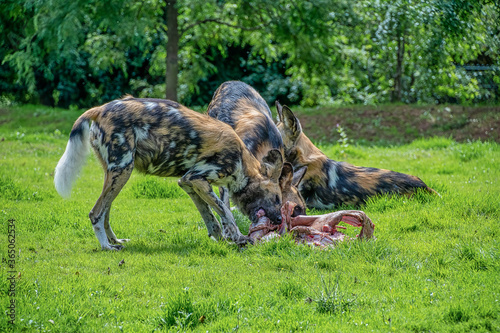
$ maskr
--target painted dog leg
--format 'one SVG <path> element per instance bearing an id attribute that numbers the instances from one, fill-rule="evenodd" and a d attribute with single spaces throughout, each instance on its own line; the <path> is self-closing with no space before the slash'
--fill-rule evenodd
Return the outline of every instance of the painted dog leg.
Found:
<path id="1" fill-rule="evenodd" d="M 106 170 L 103 191 L 89 214 L 95 234 L 103 250 L 119 250 L 124 247 L 121 245 L 114 245 L 110 244 L 110 241 L 119 243 L 119 241 L 113 233 L 109 224 L 109 212 L 112 203 L 130 177 L 133 169 L 133 162 L 123 169 L 112 171 Z M 109 236 L 114 236 L 114 239 L 108 239 Z M 109 228 L 109 232 L 105 230 Z"/>
<path id="2" fill-rule="evenodd" d="M 193 187 L 189 185 L 181 178 L 178 182 L 179 186 L 188 194 L 194 203 L 201 215 L 204 221 L 207 228 L 209 237 L 213 237 L 217 240 L 223 239 L 220 225 L 207 203 L 197 194 Z"/>
<path id="3" fill-rule="evenodd" d="M 219 187 L 220 198 L 222 201 L 226 206 L 226 207 L 230 208 L 229 193 L 227 189 L 227 188 L 220 186 L 222 187 Z"/>
<path id="4" fill-rule="evenodd" d="M 130 241 L 130 239 L 118 239 L 114 233 L 111 227 L 109 222 L 110 214 L 110 208 L 108 208 L 105 214 L 104 227 L 106 235 L 110 243 L 115 244 L 122 244 L 126 242 Z"/>
<path id="5" fill-rule="evenodd" d="M 202 216 L 207 215 L 206 210 L 210 207 L 221 217 L 222 231 L 222 235 L 224 239 L 228 239 L 239 245 L 244 245 L 248 243 L 253 243 L 252 239 L 247 236 L 244 236 L 239 230 L 236 224 L 233 216 L 228 207 L 215 195 L 209 182 L 198 175 L 192 175 L 188 173 L 179 180 L 179 184 L 189 195 L 193 190 L 205 203 L 205 208 L 199 209 Z"/>

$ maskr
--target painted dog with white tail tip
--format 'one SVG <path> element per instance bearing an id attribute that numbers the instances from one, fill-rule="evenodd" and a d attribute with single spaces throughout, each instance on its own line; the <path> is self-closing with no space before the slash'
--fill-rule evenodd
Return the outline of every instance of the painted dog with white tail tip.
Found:
<path id="1" fill-rule="evenodd" d="M 230 126 L 206 115 L 191 110 L 175 102 L 158 99 L 139 99 L 128 96 L 91 109 L 77 119 L 72 129 L 66 149 L 55 170 L 55 187 L 62 196 L 69 196 L 73 184 L 86 158 L 91 145 L 105 172 L 104 186 L 101 194 L 89 215 L 95 233 L 103 250 L 119 250 L 127 239 L 118 239 L 111 228 L 109 220 L 111 204 L 128 180 L 134 168 L 141 172 L 162 177 L 181 177 L 177 184 L 190 196 L 205 222 L 209 235 L 217 239 L 227 239 L 241 245 L 253 242 L 250 238 L 241 234 L 228 207 L 213 192 L 212 185 L 226 187 L 238 208 L 254 222 L 264 212 L 276 225 L 281 222 L 282 193 L 279 182 L 283 165 L 282 154 L 277 150 L 270 150 L 259 162 L 248 150 L 245 145 Z M 215 216 L 211 208 L 220 216 L 222 228 Z"/>

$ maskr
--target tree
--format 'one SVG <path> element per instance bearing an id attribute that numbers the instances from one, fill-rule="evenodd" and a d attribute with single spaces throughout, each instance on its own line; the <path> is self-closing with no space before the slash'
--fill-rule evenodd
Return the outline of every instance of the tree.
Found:
<path id="1" fill-rule="evenodd" d="M 164 10 L 166 19 L 167 33 L 167 40 L 166 71 L 166 99 L 177 101 L 178 70 L 179 33 L 178 28 L 178 12 L 176 6 L 176 0 L 166 0 L 166 9 Z"/>
<path id="2" fill-rule="evenodd" d="M 147 0 L 143 2 L 113 0 L 103 3 L 72 2 L 70 6 L 63 0 L 33 2 L 33 18 L 27 20 L 29 28 L 25 30 L 25 37 L 21 48 L 10 55 L 7 60 L 22 73 L 20 78 L 32 93 L 38 90 L 37 83 L 47 80 L 43 85 L 52 92 L 42 94 L 57 102 L 69 94 L 60 90 L 71 85 L 68 79 L 62 86 L 56 83 L 62 76 L 54 77 L 54 73 L 62 70 L 61 61 L 73 69 L 68 75 L 78 80 L 80 86 L 87 86 L 92 95 L 100 94 L 102 89 L 84 75 L 87 70 L 100 77 L 99 71 L 106 71 L 120 80 L 130 78 L 130 64 L 127 56 L 138 44 L 140 52 L 148 52 L 148 48 L 154 47 L 148 67 L 151 75 L 156 76 L 160 70 L 165 74 L 165 93 L 169 99 L 178 99 L 176 90 L 180 85 L 181 91 L 197 89 L 192 77 L 202 77 L 210 74 L 215 69 L 201 56 L 211 45 L 215 45 L 223 55 L 227 50 L 226 44 L 252 45 L 251 52 L 270 62 L 278 58 L 278 52 L 294 54 L 289 61 L 299 61 L 304 64 L 314 60 L 309 52 L 313 40 L 306 35 L 319 34 L 327 25 L 316 24 L 325 14 L 330 1 L 319 1 L 312 5 L 300 2 L 291 4 L 286 1 L 236 1 L 232 2 L 204 1 Z M 146 78 L 135 78 L 130 79 L 132 89 L 143 86 Z M 151 34 L 165 43 L 166 48 L 151 39 Z M 278 33 L 280 41 L 273 42 L 273 33 Z M 284 49 L 289 46 L 296 48 L 296 53 Z M 164 66 L 157 62 L 164 56 Z M 291 38 L 295 39 L 292 46 L 287 40 Z M 314 57 L 321 57 L 321 53 L 315 52 Z M 288 30 L 292 35 L 283 35 Z M 26 0 L 25 6 L 32 4 Z M 283 42 L 284 48 L 277 44 Z"/>
<path id="3" fill-rule="evenodd" d="M 480 59 L 482 64 L 499 65 L 499 8 L 493 1 L 439 0 L 428 2 L 412 0 L 349 1 L 345 0 L 234 0 L 230 1 L 212 0 L 110 0 L 103 2 L 48 0 L 7 0 L 1 3 L 0 55 L 4 57 L 0 70 L 2 94 L 10 94 L 23 101 L 25 96 L 41 103 L 66 107 L 71 105 L 88 106 L 114 99 L 128 93 L 141 97 L 166 97 L 183 102 L 205 103 L 218 83 L 207 80 L 240 79 L 262 87 L 271 99 L 279 91 L 305 106 L 328 104 L 376 103 L 392 101 L 419 102 L 470 101 L 494 97 L 499 91 L 482 89 L 479 80 L 462 67 Z M 499 73 L 492 70 L 494 79 L 500 82 Z"/>

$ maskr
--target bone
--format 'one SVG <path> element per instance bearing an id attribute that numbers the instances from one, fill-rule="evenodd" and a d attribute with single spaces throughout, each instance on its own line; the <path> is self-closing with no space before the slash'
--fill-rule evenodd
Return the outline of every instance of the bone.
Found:
<path id="1" fill-rule="evenodd" d="M 278 229 L 279 225 L 273 225 L 268 217 L 264 216 L 259 216 L 259 218 L 257 222 L 252 224 L 249 229 L 249 233 L 248 236 L 253 239 L 256 240 L 261 240 L 265 235 L 269 234 L 274 230 Z"/>
<path id="2" fill-rule="evenodd" d="M 374 226 L 371 220 L 363 211 L 351 210 L 346 210 L 338 211 L 322 215 L 307 216 L 303 215 L 292 217 L 293 210 L 296 204 L 292 202 L 287 202 L 281 207 L 282 220 L 282 224 L 278 226 L 272 225 L 267 217 L 263 216 L 259 216 L 258 222 L 251 225 L 249 231 L 249 236 L 256 241 L 266 241 L 280 236 L 286 233 L 291 233 L 295 238 L 298 243 L 303 243 L 323 247 L 335 246 L 339 242 L 351 239 L 337 229 L 346 229 L 346 227 L 338 225 L 341 221 L 355 227 L 362 227 L 357 239 L 368 239 L 373 238 Z"/>

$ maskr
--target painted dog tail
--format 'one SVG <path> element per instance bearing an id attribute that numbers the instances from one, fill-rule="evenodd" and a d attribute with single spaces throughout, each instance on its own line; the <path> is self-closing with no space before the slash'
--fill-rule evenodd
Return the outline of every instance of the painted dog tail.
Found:
<path id="1" fill-rule="evenodd" d="M 442 196 L 435 190 L 427 186 L 426 185 L 425 190 L 428 192 L 434 195 L 436 195 L 440 198 L 442 198 Z"/>
<path id="2" fill-rule="evenodd" d="M 54 182 L 56 190 L 62 197 L 67 198 L 70 196 L 72 187 L 86 161 L 88 155 L 90 150 L 89 131 L 89 124 L 91 120 L 95 120 L 101 112 L 101 108 L 97 107 L 87 111 L 78 118 L 72 128 L 65 152 L 59 161 L 55 169 Z"/>

